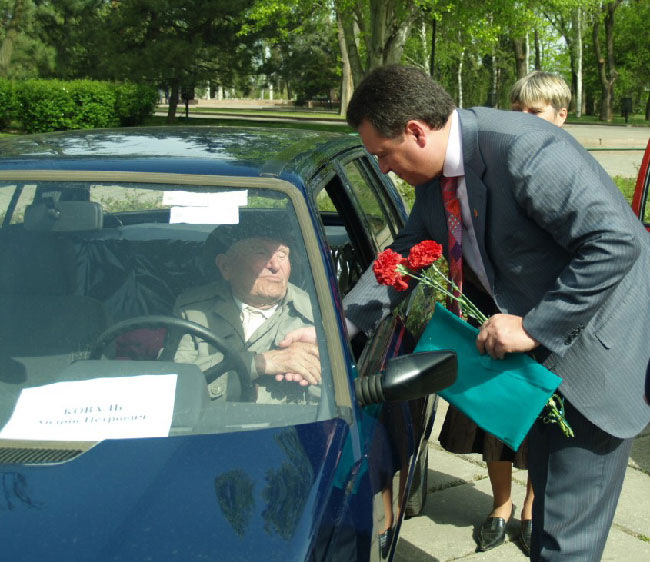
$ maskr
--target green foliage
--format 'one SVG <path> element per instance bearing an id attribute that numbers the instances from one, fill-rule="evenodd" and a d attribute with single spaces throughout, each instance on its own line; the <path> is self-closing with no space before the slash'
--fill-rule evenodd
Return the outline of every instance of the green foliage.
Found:
<path id="1" fill-rule="evenodd" d="M 15 96 L 18 117 L 24 131 L 31 133 L 70 129 L 100 128 L 128 124 L 141 123 L 147 115 L 151 114 L 157 100 L 157 94 L 155 89 L 127 84 L 116 85 L 112 83 L 86 80 L 71 81 L 49 80 L 29 80 L 15 83 Z"/>
<path id="2" fill-rule="evenodd" d="M 128 83 L 115 85 L 115 114 L 121 126 L 130 126 L 142 124 L 147 117 L 152 115 L 158 102 L 158 94 L 157 89 L 150 86 Z"/>
<path id="3" fill-rule="evenodd" d="M 617 186 L 621 191 L 630 204 L 631 204 L 635 189 L 636 178 L 632 178 L 619 176 L 614 176 L 612 179 Z"/>
<path id="4" fill-rule="evenodd" d="M 16 110 L 16 102 L 14 90 L 14 86 L 12 81 L 0 78 L 0 129 L 6 128 L 15 116 Z"/>
<path id="5" fill-rule="evenodd" d="M 30 133 L 70 129 L 105 127 L 114 124 L 113 111 L 115 95 L 108 84 L 88 81 L 79 81 L 67 82 L 55 80 L 30 80 L 17 83 L 16 89 L 20 113 L 20 119 L 25 130 Z"/>

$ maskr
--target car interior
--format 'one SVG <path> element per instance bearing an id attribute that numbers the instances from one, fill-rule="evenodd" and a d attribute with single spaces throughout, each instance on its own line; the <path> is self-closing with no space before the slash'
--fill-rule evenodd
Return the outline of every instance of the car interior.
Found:
<path id="1" fill-rule="evenodd" d="M 100 360 L 90 360 L 93 347 L 107 329 L 128 319 L 157 316 L 172 316 L 175 298 L 188 288 L 212 280 L 217 273 L 212 256 L 206 256 L 204 241 L 216 225 L 173 223 L 169 208 L 142 203 L 116 210 L 111 199 L 123 197 L 118 186 L 103 186 L 110 195 L 94 201 L 92 195 L 97 188 L 88 184 L 46 182 L 39 186 L 0 185 L 0 202 L 8 200 L 0 230 L 0 304 L 4 313 L 0 318 L 0 427 L 8 420 L 21 389 L 66 380 L 127 376 L 137 373 L 170 372 L 170 363 L 158 360 L 165 345 L 168 326 L 153 323 L 119 333 L 111 343 L 102 346 Z M 333 391 L 326 375 L 328 354 L 323 346 L 320 357 L 324 364 L 323 389 L 301 404 L 283 404 L 283 408 L 245 402 L 211 405 L 206 397 L 204 376 L 195 365 L 172 365 L 179 376 L 171 434 L 229 431 L 258 419 L 271 426 L 333 417 Z M 341 286 L 346 286 L 356 275 L 350 266 L 351 248 L 344 229 L 333 214 L 326 218 L 330 248 Z M 286 227 L 299 232 L 298 222 L 278 195 L 270 199 L 248 189 L 249 206 L 240 212 L 257 214 L 261 222 L 282 212 Z M 303 248 L 293 258 L 291 281 L 308 292 L 317 307 L 314 285 Z"/>

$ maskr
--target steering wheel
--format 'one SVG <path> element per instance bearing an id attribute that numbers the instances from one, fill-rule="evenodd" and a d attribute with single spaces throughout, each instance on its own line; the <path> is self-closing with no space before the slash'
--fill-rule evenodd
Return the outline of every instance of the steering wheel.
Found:
<path id="1" fill-rule="evenodd" d="M 177 337 L 183 334 L 189 334 L 200 338 L 213 345 L 224 355 L 224 359 L 232 365 L 239 378 L 243 396 L 253 396 L 253 386 L 248 369 L 241 356 L 228 345 L 223 339 L 207 328 L 197 323 L 176 317 L 160 315 L 147 315 L 132 318 L 115 323 L 101 334 L 92 346 L 89 355 L 89 360 L 96 360 L 101 358 L 106 345 L 123 333 L 142 328 L 156 328 L 163 327 L 168 329 Z M 164 352 L 159 359 L 172 360 L 171 351 Z"/>

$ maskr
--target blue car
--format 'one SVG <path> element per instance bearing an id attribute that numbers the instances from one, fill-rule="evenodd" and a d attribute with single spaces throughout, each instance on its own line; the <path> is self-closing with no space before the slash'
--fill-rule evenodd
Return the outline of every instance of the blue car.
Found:
<path id="1" fill-rule="evenodd" d="M 3 561 L 271 560 L 385 560 L 393 557 L 402 518 L 419 514 L 426 497 L 426 445 L 435 413 L 435 393 L 456 380 L 456 357 L 452 352 L 410 353 L 414 345 L 401 317 L 388 317 L 370 337 L 347 338 L 341 300 L 403 225 L 407 213 L 395 188 L 355 136 L 298 130 L 202 127 L 75 131 L 0 139 L 0 550 Z M 186 314 L 182 305 L 206 294 L 232 303 L 237 288 L 221 266 L 219 248 L 246 225 L 272 227 L 289 241 L 291 266 L 288 284 L 300 297 L 305 326 L 316 333 L 318 357 L 319 379 L 306 385 L 290 374 L 272 374 L 256 362 L 262 352 L 234 342 L 222 323 Z M 268 344 L 270 350 L 282 347 L 277 338 Z M 194 355 L 179 352 L 186 343 Z"/>

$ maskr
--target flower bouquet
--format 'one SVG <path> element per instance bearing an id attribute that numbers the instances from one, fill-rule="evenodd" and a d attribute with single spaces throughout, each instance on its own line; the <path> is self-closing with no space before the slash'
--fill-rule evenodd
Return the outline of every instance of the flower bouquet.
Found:
<path id="1" fill-rule="evenodd" d="M 475 342 L 478 330 L 437 303 L 435 311 L 418 342 L 415 351 L 450 349 L 456 351 L 458 358 L 458 378 L 454 384 L 438 394 L 462 411 L 483 429 L 493 434 L 513 449 L 517 450 L 537 417 L 541 417 L 546 423 L 558 423 L 565 435 L 572 436 L 573 432 L 564 417 L 562 398 L 554 393 L 562 380 L 525 353 L 511 353 L 499 361 L 478 353 Z M 400 291 L 408 290 L 410 280 L 414 279 L 441 292 L 450 301 L 458 302 L 463 314 L 482 324 L 488 319 L 442 271 L 438 261 L 442 258 L 442 245 L 428 239 L 415 245 L 406 258 L 391 249 L 381 252 L 373 265 L 373 271 L 378 282 Z"/>

